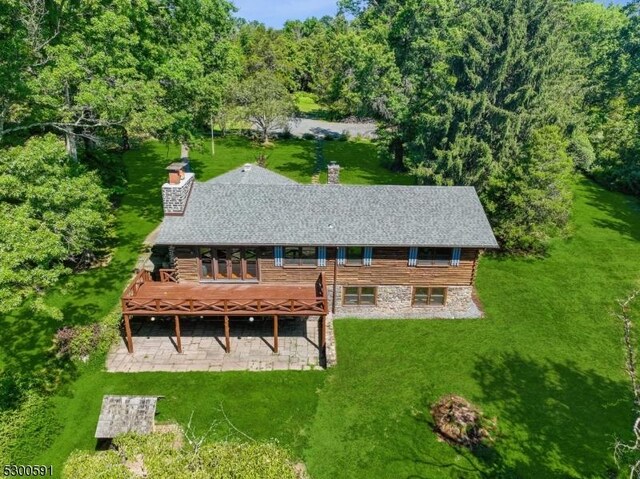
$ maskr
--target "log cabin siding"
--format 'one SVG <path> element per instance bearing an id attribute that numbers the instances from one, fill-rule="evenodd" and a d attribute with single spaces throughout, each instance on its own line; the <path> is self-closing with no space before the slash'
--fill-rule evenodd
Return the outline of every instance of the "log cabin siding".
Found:
<path id="1" fill-rule="evenodd" d="M 199 282 L 199 270 L 198 272 L 199 262 L 197 256 L 197 248 L 176 247 L 174 255 L 173 267 L 177 272 L 177 277 L 180 282 Z"/>
<path id="2" fill-rule="evenodd" d="M 408 248 L 373 248 L 373 261 L 371 266 L 338 266 L 338 285 L 381 285 L 464 286 L 473 285 L 479 249 L 462 248 L 459 266 L 422 266 L 412 267 L 408 266 Z M 292 282 L 315 282 L 320 272 L 326 272 L 328 282 L 332 282 L 336 249 L 327 247 L 327 267 L 278 267 L 274 265 L 273 252 L 264 251 L 259 260 L 259 281 L 265 283 Z M 195 282 L 199 280 L 197 248 L 176 248 L 174 264 L 181 282 Z"/>

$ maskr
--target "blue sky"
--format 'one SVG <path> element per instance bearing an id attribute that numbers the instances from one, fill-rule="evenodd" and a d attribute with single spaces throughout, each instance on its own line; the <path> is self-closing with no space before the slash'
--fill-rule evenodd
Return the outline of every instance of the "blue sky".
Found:
<path id="1" fill-rule="evenodd" d="M 320 17 L 324 15 L 333 15 L 337 12 L 336 0 L 232 0 L 239 10 L 237 16 L 242 17 L 248 20 L 257 20 L 269 26 L 278 28 L 282 26 L 285 20 L 290 19 L 304 19 L 313 16 Z M 608 4 L 612 3 L 620 5 L 627 3 L 627 0 L 602 0 L 602 3 Z"/>

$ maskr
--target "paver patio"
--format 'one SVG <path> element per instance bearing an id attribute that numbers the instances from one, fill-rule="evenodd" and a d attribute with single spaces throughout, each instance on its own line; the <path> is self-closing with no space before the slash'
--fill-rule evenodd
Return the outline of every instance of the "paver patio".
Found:
<path id="1" fill-rule="evenodd" d="M 238 370 L 259 371 L 282 370 L 305 370 L 320 368 L 320 351 L 318 347 L 319 332 L 317 319 L 280 319 L 278 331 L 279 345 L 277 354 L 273 352 L 273 320 L 256 318 L 253 323 L 245 319 L 230 319 L 231 352 L 226 354 L 224 348 L 224 326 L 221 319 L 207 318 L 181 318 L 182 353 L 177 353 L 173 320 L 157 320 L 152 322 L 147 318 L 137 318 L 132 322 L 134 353 L 128 354 L 124 338 L 112 348 L 107 359 L 107 371 L 115 372 L 170 371 L 174 372 L 195 371 L 231 371 Z"/>

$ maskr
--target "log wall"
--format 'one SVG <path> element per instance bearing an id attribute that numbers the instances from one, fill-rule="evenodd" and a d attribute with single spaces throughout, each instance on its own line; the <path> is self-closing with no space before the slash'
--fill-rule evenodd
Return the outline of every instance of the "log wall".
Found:
<path id="1" fill-rule="evenodd" d="M 467 286 L 473 284 L 479 249 L 462 249 L 459 266 L 444 266 L 408 267 L 408 248 L 374 248 L 372 266 L 352 266 L 342 265 L 338 266 L 338 285 L 408 285 Z M 325 271 L 328 283 L 332 283 L 335 257 L 335 248 L 327 248 L 327 267 L 275 267 L 272 254 L 262 254 L 259 260 L 259 281 L 265 283 L 292 282 L 315 282 L 320 272 Z M 181 282 L 195 282 L 199 280 L 196 249 L 184 248 L 176 248 L 174 266 L 177 270 Z"/>

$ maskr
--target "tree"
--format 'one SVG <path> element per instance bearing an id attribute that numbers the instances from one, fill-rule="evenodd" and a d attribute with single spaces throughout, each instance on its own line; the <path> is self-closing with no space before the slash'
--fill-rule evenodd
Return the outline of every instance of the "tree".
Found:
<path id="1" fill-rule="evenodd" d="M 536 165 L 538 160 L 526 156 L 538 151 L 531 147 L 534 132 L 553 126 L 564 141 L 582 124 L 579 108 L 582 92 L 582 84 L 568 34 L 567 14 L 571 5 L 567 0 L 476 0 L 462 4 L 453 0 L 407 1 L 388 0 L 380 2 L 345 2 L 346 7 L 357 13 L 356 28 L 367 33 L 369 49 L 390 50 L 395 67 L 369 69 L 361 95 L 382 123 L 385 147 L 393 154 L 392 162 L 397 169 L 406 164 L 421 183 L 475 186 L 499 235 L 513 230 L 502 225 L 510 217 L 497 213 L 508 211 L 508 191 L 511 186 L 505 179 L 517 179 L 523 192 L 528 178 L 520 174 L 521 164 Z M 510 248 L 522 250 L 540 245 L 525 235 L 509 233 L 503 240 Z M 530 213 L 529 220 L 545 222 L 541 215 Z M 540 187 L 532 180 L 532 193 Z M 568 208 L 567 202 L 559 201 L 558 206 Z M 354 62 L 355 71 L 361 70 L 361 64 Z M 558 185 L 566 189 L 565 181 L 560 181 Z"/>
<path id="2" fill-rule="evenodd" d="M 4 232 L 0 237 L 0 248 L 3 252 L 0 262 L 0 311 L 6 312 L 21 305 L 26 299 L 35 297 L 38 301 L 44 292 L 74 267 L 80 267 L 92 261 L 95 255 L 105 251 L 108 246 L 112 221 L 111 206 L 96 174 L 87 171 L 80 165 L 69 160 L 63 144 L 50 134 L 42 138 L 34 137 L 24 145 L 0 151 L 0 230 Z M 44 308 L 43 302 L 35 301 L 35 307 Z"/>
<path id="3" fill-rule="evenodd" d="M 238 73 L 238 54 L 232 40 L 231 4 L 224 0 L 184 0 L 152 2 L 75 2 L 36 0 L 21 2 L 4 1 L 13 5 L 18 13 L 3 15 L 4 9 L 0 8 L 1 26 L 11 32 L 12 42 L 0 42 L 0 49 L 7 52 L 8 61 L 0 63 L 0 79 L 6 77 L 18 86 L 0 98 L 0 136 L 15 132 L 29 132 L 42 129 L 59 132 L 65 135 L 68 154 L 77 158 L 77 138 L 83 139 L 86 147 L 92 147 L 117 132 L 122 136 L 150 134 L 182 143 L 185 150 L 203 125 L 215 115 L 226 87 Z"/>
<path id="4" fill-rule="evenodd" d="M 263 143 L 268 143 L 270 134 L 277 129 L 284 129 L 293 118 L 296 111 L 294 99 L 277 77 L 267 71 L 261 71 L 243 80 L 236 93 L 236 101 L 242 113 L 242 117 L 259 131 Z"/>
<path id="5" fill-rule="evenodd" d="M 569 220 L 572 200 L 571 190 L 573 167 L 572 161 L 567 152 L 568 143 L 559 126 L 546 126 L 533 131 L 513 168 L 505 170 L 492 178 L 486 203 L 488 210 L 496 225 L 494 229 L 495 234 L 503 240 L 501 246 L 507 250 L 540 253 L 544 251 L 550 239 L 562 233 Z"/>

